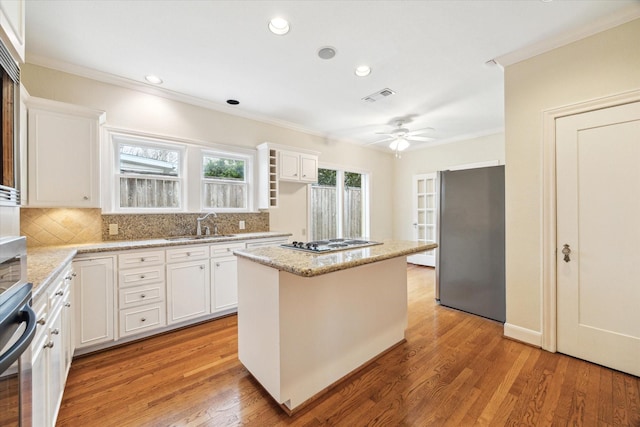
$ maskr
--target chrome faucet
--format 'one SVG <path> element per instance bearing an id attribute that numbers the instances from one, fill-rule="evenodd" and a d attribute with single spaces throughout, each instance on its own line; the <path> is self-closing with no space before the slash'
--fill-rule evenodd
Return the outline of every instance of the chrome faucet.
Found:
<path id="1" fill-rule="evenodd" d="M 210 212 L 208 213 L 202 217 L 197 218 L 197 230 L 196 232 L 197 236 L 201 236 L 202 235 L 202 231 L 201 222 L 211 215 L 212 215 L 216 218 L 217 218 L 217 214 L 214 212 Z"/>

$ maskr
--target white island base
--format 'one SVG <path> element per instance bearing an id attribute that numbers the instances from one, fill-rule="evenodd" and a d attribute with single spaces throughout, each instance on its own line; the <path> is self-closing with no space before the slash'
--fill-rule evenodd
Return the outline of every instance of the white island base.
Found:
<path id="1" fill-rule="evenodd" d="M 240 361 L 280 405 L 290 414 L 333 384 L 395 345 L 404 341 L 407 324 L 407 301 L 406 256 L 398 257 L 311 277 L 303 277 L 238 257 L 238 352 Z"/>

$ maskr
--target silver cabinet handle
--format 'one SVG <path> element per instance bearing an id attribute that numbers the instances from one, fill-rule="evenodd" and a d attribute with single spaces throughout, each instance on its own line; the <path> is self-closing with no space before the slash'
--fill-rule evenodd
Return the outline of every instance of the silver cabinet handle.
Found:
<path id="1" fill-rule="evenodd" d="M 59 329 L 55 329 L 51 331 L 51 334 L 55 335 L 59 335 L 60 333 Z"/>
<path id="2" fill-rule="evenodd" d="M 42 317 L 44 318 L 39 319 L 37 322 L 37 324 L 41 325 L 45 325 L 46 323 L 46 318 Z"/>
<path id="3" fill-rule="evenodd" d="M 141 317 L 141 322 L 145 322 L 146 320 L 147 319 L 143 317 L 142 319 Z"/>
<path id="4" fill-rule="evenodd" d="M 216 263 L 216 267 L 220 267 L 220 263 Z"/>
<path id="5" fill-rule="evenodd" d="M 202 264 L 200 267 L 201 270 L 204 270 L 205 268 Z"/>
<path id="6" fill-rule="evenodd" d="M 83 200 L 89 200 L 89 197 L 87 196 L 83 196 Z"/>
<path id="7" fill-rule="evenodd" d="M 190 251 L 189 253 L 188 251 L 186 254 L 187 257 L 190 257 L 191 255 Z"/>
<path id="8" fill-rule="evenodd" d="M 141 298 L 145 298 L 146 296 L 146 294 L 141 294 L 140 296 Z"/>
<path id="9" fill-rule="evenodd" d="M 71 275 L 72 277 L 76 277 L 77 275 L 76 271 L 75 273 L 74 271 Z"/>
<path id="10" fill-rule="evenodd" d="M 70 276 L 67 276 L 63 279 L 66 280 L 71 280 L 73 278 L 72 275 L 68 275 Z"/>
<path id="11" fill-rule="evenodd" d="M 46 349 L 47 348 L 52 348 L 54 346 L 54 342 L 52 341 L 51 341 L 47 343 L 42 347 Z"/>
<path id="12" fill-rule="evenodd" d="M 71 307 L 71 303 L 69 302 L 68 301 L 65 305 L 65 307 Z"/>
<path id="13" fill-rule="evenodd" d="M 562 251 L 561 251 L 564 256 L 563 260 L 566 262 L 570 262 L 570 258 L 571 250 L 569 244 L 564 244 L 563 247 Z"/>
<path id="14" fill-rule="evenodd" d="M 56 292 L 55 295 L 56 296 L 63 296 L 64 294 L 65 293 L 61 290 L 60 290 Z"/>
<path id="15" fill-rule="evenodd" d="M 140 262 L 145 262 L 145 258 L 140 258 Z"/>
<path id="16" fill-rule="evenodd" d="M 140 279 L 144 279 L 145 277 L 145 275 L 140 275 Z"/>

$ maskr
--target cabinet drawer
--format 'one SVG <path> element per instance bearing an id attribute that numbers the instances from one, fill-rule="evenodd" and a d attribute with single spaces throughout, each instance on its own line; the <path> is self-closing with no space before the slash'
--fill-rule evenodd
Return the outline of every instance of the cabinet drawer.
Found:
<path id="1" fill-rule="evenodd" d="M 166 254 L 167 263 L 195 260 L 201 259 L 205 259 L 209 257 L 209 246 L 187 246 L 182 248 L 172 249 L 167 249 Z"/>
<path id="2" fill-rule="evenodd" d="M 164 262 L 164 250 L 158 250 L 156 251 L 151 251 L 137 252 L 122 254 L 118 256 L 118 265 L 120 269 L 127 268 L 131 268 L 163 264 Z"/>
<path id="3" fill-rule="evenodd" d="M 133 269 L 121 270 L 119 274 L 119 288 L 155 283 L 159 282 L 163 284 L 165 276 L 164 267 L 165 266 L 160 265 L 156 266 L 153 266 Z"/>
<path id="4" fill-rule="evenodd" d="M 138 333 L 148 330 L 161 327 L 166 325 L 165 305 L 161 303 L 153 304 L 125 309 L 120 311 L 120 336 L 132 335 Z"/>
<path id="5" fill-rule="evenodd" d="M 44 334 L 48 332 L 49 317 L 47 300 L 46 295 L 42 295 L 37 299 L 33 301 L 32 306 L 33 311 L 36 313 L 37 324 L 36 329 L 36 334 L 33 340 L 33 342 L 37 341 Z"/>
<path id="6" fill-rule="evenodd" d="M 122 309 L 146 304 L 164 301 L 165 295 L 164 285 L 161 282 L 156 284 L 152 284 L 121 289 L 119 291 L 119 308 Z"/>
<path id="7" fill-rule="evenodd" d="M 233 251 L 237 249 L 245 249 L 245 242 L 241 243 L 235 243 L 227 244 L 211 245 L 211 257 L 217 257 L 233 255 Z"/>

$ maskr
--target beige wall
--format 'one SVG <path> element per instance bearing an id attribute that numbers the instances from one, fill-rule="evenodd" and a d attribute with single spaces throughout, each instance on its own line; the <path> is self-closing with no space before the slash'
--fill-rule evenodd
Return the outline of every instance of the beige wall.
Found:
<path id="1" fill-rule="evenodd" d="M 395 163 L 395 177 L 393 202 L 394 206 L 394 236 L 400 239 L 413 240 L 412 213 L 412 188 L 414 175 L 434 172 L 446 169 L 453 166 L 494 160 L 498 160 L 500 164 L 504 164 L 505 155 L 504 144 L 504 135 L 500 133 L 426 148 L 416 151 L 405 152 Z"/>
<path id="2" fill-rule="evenodd" d="M 507 329 L 510 325 L 524 330 L 531 336 L 541 332 L 542 247 L 542 215 L 542 111 L 640 88 L 640 50 L 637 45 L 640 38 L 640 19 L 631 22 L 505 68 L 506 208 L 506 233 Z"/>
<path id="3" fill-rule="evenodd" d="M 107 126 L 199 141 L 253 148 L 264 141 L 314 150 L 320 152 L 320 162 L 367 170 L 373 174 L 371 226 L 373 238 L 380 239 L 392 237 L 392 206 L 387 202 L 391 197 L 393 179 L 375 179 L 379 176 L 387 177 L 393 171 L 393 155 L 344 143 L 328 142 L 323 138 L 302 132 L 233 115 L 238 107 L 229 107 L 229 114 L 183 103 L 125 88 L 37 66 L 27 64 L 22 69 L 22 81 L 31 96 L 86 106 L 106 111 Z M 293 232 L 293 239 L 306 240 L 301 231 L 307 227 L 307 192 L 305 186 L 294 184 L 282 185 L 280 207 L 270 210 L 272 230 Z"/>

